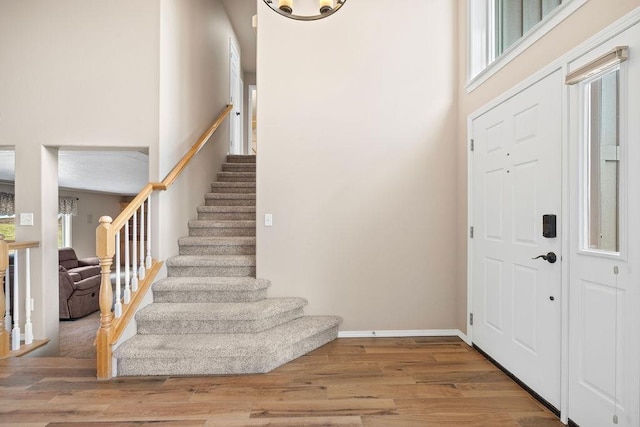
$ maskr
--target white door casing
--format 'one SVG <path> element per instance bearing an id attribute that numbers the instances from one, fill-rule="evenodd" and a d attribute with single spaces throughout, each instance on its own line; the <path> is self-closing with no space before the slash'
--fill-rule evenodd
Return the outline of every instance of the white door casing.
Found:
<path id="1" fill-rule="evenodd" d="M 596 186 L 589 183 L 589 132 L 593 132 L 587 105 L 593 105 L 587 94 L 587 87 L 594 79 L 570 87 L 570 117 L 569 121 L 570 163 L 570 213 L 571 231 L 569 257 L 570 264 L 569 379 L 569 418 L 582 427 L 614 426 L 614 415 L 620 427 L 640 427 L 640 271 L 640 142 L 640 96 L 640 57 L 636 56 L 640 49 L 640 29 L 637 25 L 575 61 L 574 68 L 590 61 L 615 46 L 629 45 L 630 58 L 619 67 L 618 107 L 619 160 L 612 160 L 609 147 L 602 146 L 602 162 L 619 164 L 618 228 L 619 242 L 618 251 L 597 249 L 598 228 L 589 227 L 589 208 Z M 608 145 L 607 129 L 602 129 L 602 145 Z M 611 192 L 610 185 L 604 182 L 603 196 Z M 603 120 L 611 121 L 611 115 L 604 113 Z M 606 80 L 613 76 L 608 69 Z M 599 81 L 602 75 L 593 77 Z"/>
<path id="2" fill-rule="evenodd" d="M 474 343 L 556 408 L 560 408 L 561 330 L 561 226 L 562 78 L 561 72 L 557 71 L 527 88 L 472 121 L 472 136 L 474 143 L 471 190 L 473 238 L 469 241 L 472 247 L 471 282 Z M 556 215 L 557 238 L 542 237 L 542 216 L 546 214 Z M 554 264 L 533 257 L 554 251 L 558 259 Z"/>
<path id="3" fill-rule="evenodd" d="M 230 101 L 233 105 L 233 109 L 230 116 L 230 137 L 229 154 L 242 154 L 242 133 L 241 114 L 242 102 L 240 82 L 240 58 L 238 52 L 230 38 L 230 55 L 229 53 L 230 61 L 229 83 L 230 85 Z"/>

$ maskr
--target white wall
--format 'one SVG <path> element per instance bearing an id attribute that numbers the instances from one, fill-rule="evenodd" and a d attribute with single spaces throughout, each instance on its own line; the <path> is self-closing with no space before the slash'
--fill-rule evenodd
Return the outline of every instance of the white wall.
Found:
<path id="1" fill-rule="evenodd" d="M 402 330 L 456 328 L 456 226 L 457 24 L 456 3 L 433 0 L 400 0 L 390 6 L 388 0 L 349 1 L 337 14 L 314 23 L 286 20 L 258 1 L 258 120 L 260 153 L 258 165 L 258 276 L 273 280 L 270 295 L 302 296 L 309 300 L 307 314 L 336 314 L 345 318 L 340 330 Z M 265 213 L 273 213 L 273 228 L 265 228 L 260 221 Z"/>
<path id="2" fill-rule="evenodd" d="M 37 353 L 56 354 L 58 331 L 57 236 L 57 147 L 149 147 L 151 154 L 158 147 L 159 0 L 126 1 L 76 0 L 28 0 L 18 1 L 0 0 L 0 133 L 0 145 L 16 146 L 16 211 L 34 213 L 35 225 L 31 227 L 16 226 L 18 240 L 39 240 L 42 246 L 33 252 L 33 278 L 36 307 L 33 318 L 35 338 L 48 337 L 53 341 Z"/>
<path id="3" fill-rule="evenodd" d="M 160 132 L 159 147 L 160 169 L 154 179 L 161 180 L 180 159 L 217 117 L 229 101 L 229 42 L 231 38 L 238 47 L 237 40 L 225 11 L 219 0 L 161 0 L 160 87 Z M 203 150 L 199 152 L 194 162 L 167 192 L 160 194 L 161 214 L 159 225 L 159 253 L 162 260 L 178 253 L 177 239 L 188 234 L 187 221 L 196 217 L 196 206 L 204 204 L 204 193 L 210 191 L 210 185 L 224 160 L 229 148 L 229 127 L 227 119 Z"/>

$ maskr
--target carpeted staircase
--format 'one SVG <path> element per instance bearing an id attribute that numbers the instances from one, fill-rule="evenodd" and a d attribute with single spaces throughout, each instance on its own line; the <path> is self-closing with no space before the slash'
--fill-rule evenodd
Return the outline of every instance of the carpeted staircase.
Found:
<path id="1" fill-rule="evenodd" d="M 212 187 L 212 192 L 205 195 L 205 205 L 197 208 L 198 219 L 189 222 L 189 236 L 179 239 L 179 255 L 166 260 L 168 277 L 152 285 L 154 302 L 136 313 L 137 335 L 126 341 L 113 352 L 117 362 L 118 375 L 199 375 L 265 373 L 336 338 L 341 318 L 334 316 L 303 316 L 303 310 L 307 302 L 301 298 L 267 298 L 268 280 L 256 279 L 255 156 L 229 156 Z"/>

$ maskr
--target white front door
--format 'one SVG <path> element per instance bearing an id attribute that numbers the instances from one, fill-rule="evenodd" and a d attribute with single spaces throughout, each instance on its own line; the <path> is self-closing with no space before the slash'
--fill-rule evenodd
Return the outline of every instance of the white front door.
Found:
<path id="1" fill-rule="evenodd" d="M 230 145 L 229 150 L 230 154 L 242 154 L 242 137 L 241 114 L 242 102 L 240 82 L 240 58 L 236 48 L 230 40 L 230 101 L 233 105 L 233 109 L 230 116 Z"/>
<path id="2" fill-rule="evenodd" d="M 495 360 L 556 408 L 560 408 L 561 352 L 561 143 L 561 91 L 563 86 L 561 72 L 557 71 L 472 121 L 474 148 L 472 155 L 472 220 L 474 235 L 470 242 L 472 250 L 471 279 L 473 325 L 473 343 Z M 556 215 L 556 237 L 543 237 L 543 215 Z M 535 257 L 552 252 L 558 257 L 554 263 Z"/>
<path id="3" fill-rule="evenodd" d="M 618 68 L 611 68 L 570 88 L 571 112 L 570 124 L 571 181 L 570 300 L 569 359 L 569 418 L 582 427 L 622 426 L 627 427 L 640 427 L 640 143 L 640 99 L 637 95 L 640 91 L 640 26 L 637 26 L 577 61 L 585 64 L 614 46 L 629 45 L 630 59 Z"/>

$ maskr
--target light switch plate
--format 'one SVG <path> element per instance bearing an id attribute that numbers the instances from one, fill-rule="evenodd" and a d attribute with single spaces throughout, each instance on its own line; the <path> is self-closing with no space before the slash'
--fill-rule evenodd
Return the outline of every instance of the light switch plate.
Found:
<path id="1" fill-rule="evenodd" d="M 270 227 L 273 225 L 273 221 L 272 214 L 265 214 L 265 225 L 266 227 Z"/>
<path id="2" fill-rule="evenodd" d="M 34 224 L 34 220 L 33 213 L 21 213 L 20 216 L 20 225 L 25 226 L 33 226 Z"/>

